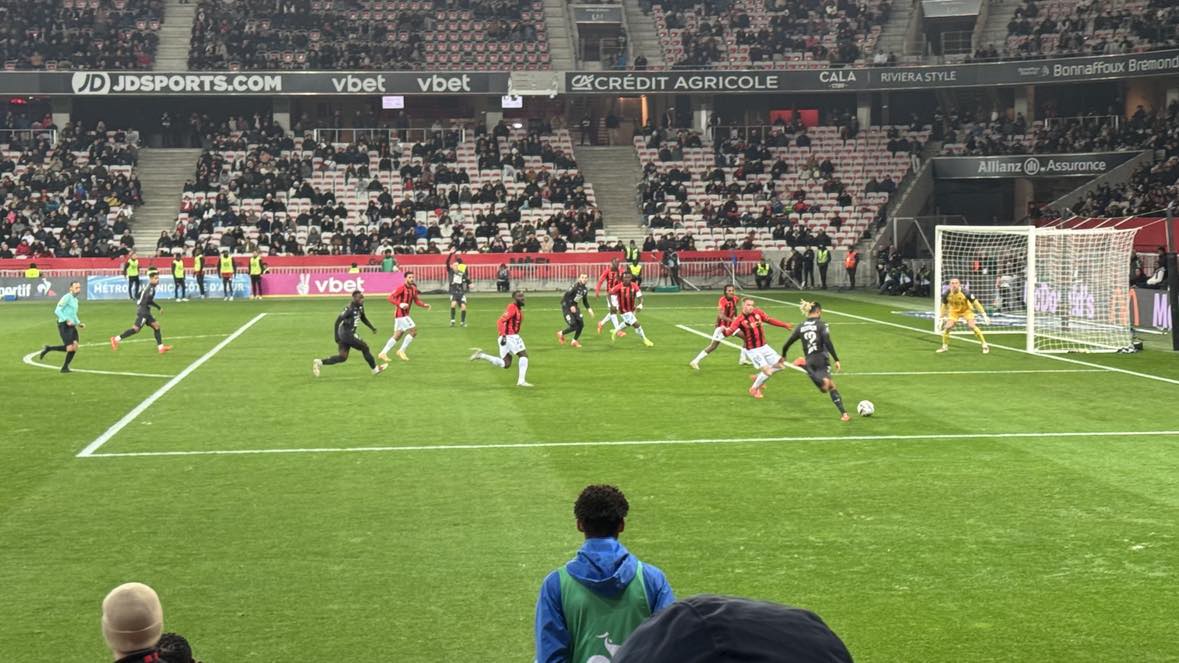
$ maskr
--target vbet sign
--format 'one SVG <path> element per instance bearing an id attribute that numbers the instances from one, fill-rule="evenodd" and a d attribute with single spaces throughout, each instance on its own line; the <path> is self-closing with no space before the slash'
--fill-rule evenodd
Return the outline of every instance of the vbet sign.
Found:
<path id="1" fill-rule="evenodd" d="M 401 286 L 404 281 L 404 275 L 400 272 L 366 272 L 358 273 L 336 272 L 312 273 L 305 272 L 294 274 L 264 274 L 262 282 L 263 293 L 268 296 L 345 296 L 356 290 L 368 293 L 389 293 Z"/>

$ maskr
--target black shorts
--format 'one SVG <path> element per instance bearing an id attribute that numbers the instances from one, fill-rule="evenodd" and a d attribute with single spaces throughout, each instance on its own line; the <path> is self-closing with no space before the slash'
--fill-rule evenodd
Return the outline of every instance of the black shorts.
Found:
<path id="1" fill-rule="evenodd" d="M 562 304 L 562 314 L 567 323 L 571 324 L 575 324 L 575 322 L 582 320 L 582 315 L 581 310 L 578 306 L 575 311 L 576 304 L 572 305 L 566 305 Z"/>
<path id="2" fill-rule="evenodd" d="M 139 312 L 137 315 L 135 326 L 140 327 L 150 326 L 156 322 L 156 320 L 150 312 Z"/>
<path id="3" fill-rule="evenodd" d="M 342 352 L 347 349 L 354 349 L 363 352 L 368 350 L 369 348 L 366 342 L 353 335 L 345 335 L 337 338 L 338 350 Z"/>
<path id="4" fill-rule="evenodd" d="M 829 379 L 831 374 L 827 356 L 815 356 L 813 357 L 807 357 L 805 367 L 806 372 L 816 387 L 822 388 L 825 379 Z"/>
<path id="5" fill-rule="evenodd" d="M 451 289 L 449 294 L 452 302 L 460 304 L 465 304 L 467 299 L 465 290 L 459 290 Z"/>
<path id="6" fill-rule="evenodd" d="M 64 345 L 69 345 L 78 341 L 78 330 L 76 326 L 68 324 L 64 322 L 58 322 L 58 328 L 60 337 Z"/>

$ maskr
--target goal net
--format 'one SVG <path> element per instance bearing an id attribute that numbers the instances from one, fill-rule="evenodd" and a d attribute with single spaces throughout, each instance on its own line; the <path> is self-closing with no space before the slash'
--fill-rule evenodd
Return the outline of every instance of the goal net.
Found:
<path id="1" fill-rule="evenodd" d="M 991 323 L 985 333 L 1023 334 L 1027 351 L 1049 353 L 1074 352 L 1116 352 L 1133 345 L 1128 308 L 1128 272 L 1135 230 L 1103 229 L 1079 230 L 1044 229 L 1025 226 L 938 226 L 935 234 L 935 273 L 934 304 L 935 330 L 940 331 L 941 298 L 955 278 L 987 308 Z M 964 327 L 955 330 L 968 333 Z"/>

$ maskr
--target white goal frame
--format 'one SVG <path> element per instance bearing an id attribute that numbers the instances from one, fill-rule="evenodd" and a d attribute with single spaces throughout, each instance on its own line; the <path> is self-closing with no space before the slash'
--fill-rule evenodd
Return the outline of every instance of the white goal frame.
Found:
<path id="1" fill-rule="evenodd" d="M 1080 229 L 1040 228 L 1030 226 L 982 226 L 938 225 L 935 229 L 934 256 L 934 285 L 931 289 L 934 318 L 934 330 L 940 334 L 942 324 L 940 312 L 943 289 L 951 278 L 964 276 L 960 274 L 945 274 L 943 268 L 946 235 L 955 232 L 982 236 L 989 235 L 1026 238 L 1026 253 L 1024 257 L 1024 273 L 1022 315 L 1025 323 L 1022 329 L 987 329 L 986 334 L 1021 334 L 1025 336 L 1025 350 L 1034 353 L 1094 352 L 1119 352 L 1131 345 L 1132 333 L 1127 309 L 1120 315 L 1115 308 L 1128 306 L 1128 271 L 1135 229 L 1118 229 L 1114 228 Z M 1044 259 L 1045 255 L 1038 255 L 1037 247 L 1048 241 L 1065 237 L 1094 237 L 1103 235 L 1111 239 L 1111 249 L 1103 254 L 1116 268 L 1100 277 L 1111 279 L 1104 285 L 1111 295 L 1108 314 L 1111 322 L 1080 323 L 1104 328 L 1109 331 L 1112 342 L 1102 343 L 1051 335 L 1042 330 L 1038 320 L 1036 295 L 1039 282 L 1037 259 Z M 1071 344 L 1076 347 L 1045 348 L 1037 346 L 1036 338 L 1060 341 L 1062 346 Z M 1069 256 L 1062 252 L 1059 257 L 1067 260 Z"/>

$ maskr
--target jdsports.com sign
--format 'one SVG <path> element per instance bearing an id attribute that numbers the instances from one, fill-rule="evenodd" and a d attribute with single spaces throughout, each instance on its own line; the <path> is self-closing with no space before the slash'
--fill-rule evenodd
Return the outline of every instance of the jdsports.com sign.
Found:
<path id="1" fill-rule="evenodd" d="M 283 89 L 283 77 L 278 75 L 235 74 L 138 74 L 95 72 L 77 72 L 71 76 L 71 86 L 74 93 L 89 95 L 154 93 L 173 94 L 196 93 L 281 93 Z"/>
<path id="2" fill-rule="evenodd" d="M 139 73 L 87 71 L 53 76 L 53 72 L 35 72 L 34 78 L 17 71 L 15 78 L 0 72 L 0 94 L 16 91 L 13 84 L 23 81 L 39 81 L 43 93 L 54 94 L 42 88 L 49 84 L 69 83 L 59 93 L 95 96 L 104 95 L 282 95 L 455 94 L 488 94 L 500 96 L 508 93 L 509 74 L 493 72 L 352 72 L 324 73 L 316 72 L 268 73 Z"/>

